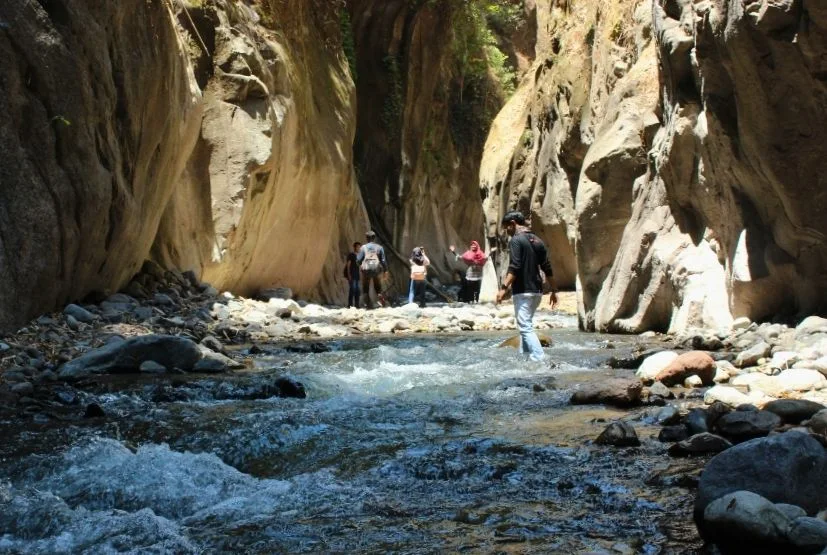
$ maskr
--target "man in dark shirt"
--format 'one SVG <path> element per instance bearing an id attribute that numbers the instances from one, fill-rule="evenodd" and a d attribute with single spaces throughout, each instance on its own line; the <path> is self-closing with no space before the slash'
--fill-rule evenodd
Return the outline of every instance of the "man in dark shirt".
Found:
<path id="1" fill-rule="evenodd" d="M 509 251 L 510 263 L 501 289 L 497 292 L 496 302 L 500 303 L 509 288 L 512 288 L 516 322 L 521 338 L 520 352 L 529 354 L 529 360 L 538 361 L 546 358 L 539 340 L 533 329 L 533 317 L 542 300 L 543 283 L 547 279 L 551 287 L 550 302 L 553 309 L 557 303 L 557 289 L 544 243 L 526 227 L 526 220 L 521 212 L 513 211 L 503 216 L 502 223 L 511 239 L 509 243 Z M 541 268 L 544 276 L 540 273 Z"/>
<path id="2" fill-rule="evenodd" d="M 359 309 L 360 304 L 359 300 L 360 296 L 360 269 L 357 260 L 357 256 L 360 250 L 361 244 L 359 241 L 353 243 L 353 251 L 347 255 L 344 272 L 344 276 L 348 281 L 349 285 L 348 296 L 348 308 L 354 306 Z"/>

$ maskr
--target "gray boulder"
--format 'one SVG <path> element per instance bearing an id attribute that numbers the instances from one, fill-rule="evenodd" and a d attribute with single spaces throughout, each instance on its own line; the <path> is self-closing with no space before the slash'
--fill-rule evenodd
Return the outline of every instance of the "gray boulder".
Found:
<path id="1" fill-rule="evenodd" d="M 809 429 L 815 433 L 827 436 L 827 408 L 818 412 L 811 417 L 807 423 Z"/>
<path id="2" fill-rule="evenodd" d="M 719 434 L 733 441 L 738 442 L 744 441 L 768 435 L 771 431 L 780 426 L 782 422 L 781 417 L 772 412 L 766 411 L 740 411 L 736 410 L 719 418 L 716 424 L 716 429 Z"/>
<path id="3" fill-rule="evenodd" d="M 761 358 L 765 358 L 769 356 L 771 352 L 771 346 L 767 343 L 763 341 L 740 353 L 739 353 L 734 362 L 735 367 L 743 368 L 756 365 Z"/>
<path id="4" fill-rule="evenodd" d="M 234 360 L 220 353 L 214 351 L 204 345 L 197 345 L 198 349 L 200 353 L 201 357 L 195 364 L 192 370 L 196 372 L 211 373 L 215 373 L 226 372 L 232 369 L 244 368 L 244 364 Z"/>
<path id="5" fill-rule="evenodd" d="M 704 510 L 704 520 L 707 532 L 707 539 L 716 543 L 725 542 L 743 546 L 743 542 L 752 542 L 781 544 L 786 543 L 787 531 L 790 525 L 790 518 L 770 501 L 751 491 L 736 491 L 725 495 L 711 502 Z"/>
<path id="6" fill-rule="evenodd" d="M 804 319 L 795 329 L 795 339 L 798 341 L 802 341 L 808 336 L 816 334 L 827 334 L 827 319 L 816 316 L 811 316 Z"/>
<path id="7" fill-rule="evenodd" d="M 612 445 L 618 447 L 632 447 L 641 445 L 639 439 L 633 426 L 625 422 L 614 422 L 605 428 L 594 442 L 599 445 Z"/>
<path id="8" fill-rule="evenodd" d="M 64 315 L 72 317 L 79 322 L 90 323 L 97 319 L 97 316 L 79 305 L 73 304 L 69 304 L 64 309 Z"/>
<path id="9" fill-rule="evenodd" d="M 803 551 L 815 553 L 827 547 L 827 522 L 816 518 L 803 516 L 795 519 L 790 527 L 788 535 L 791 543 Z"/>
<path id="10" fill-rule="evenodd" d="M 703 516 L 706 508 L 712 501 L 732 492 L 743 490 L 758 494 L 775 503 L 785 503 L 800 506 L 810 515 L 827 506 L 827 488 L 812 486 L 827 483 L 827 452 L 817 441 L 806 434 L 793 431 L 762 438 L 751 440 L 728 449 L 714 457 L 706 466 L 700 480 L 694 511 L 695 520 L 703 537 Z"/>
<path id="11" fill-rule="evenodd" d="M 748 491 L 737 491 L 725 495 L 709 503 L 704 511 L 705 539 L 716 544 L 726 552 L 735 552 L 736 549 L 744 553 L 763 552 L 769 545 L 778 548 L 787 543 L 787 533 L 791 523 L 789 517 L 770 501 L 759 495 Z"/>
<path id="12" fill-rule="evenodd" d="M 710 433 L 700 433 L 692 436 L 671 446 L 668 451 L 669 455 L 674 456 L 701 455 L 701 454 L 718 453 L 732 447 L 732 444 L 724 438 Z"/>
<path id="13" fill-rule="evenodd" d="M 146 335 L 108 344 L 66 363 L 60 368 L 59 377 L 63 379 L 74 380 L 94 375 L 113 373 L 136 373 L 140 371 L 141 364 L 147 361 L 153 361 L 167 368 L 179 368 L 183 370 L 192 370 L 194 365 L 203 357 L 196 343 L 187 338 L 167 335 Z"/>
<path id="14" fill-rule="evenodd" d="M 686 426 L 682 425 L 676 425 L 666 426 L 661 429 L 658 436 L 658 440 L 661 442 L 679 442 L 688 438 L 689 434 Z"/>
<path id="15" fill-rule="evenodd" d="M 813 415 L 827 407 L 817 402 L 801 399 L 780 399 L 769 402 L 764 406 L 764 410 L 777 414 L 781 418 L 784 423 L 793 424 L 798 424 L 805 420 L 810 419 Z"/>

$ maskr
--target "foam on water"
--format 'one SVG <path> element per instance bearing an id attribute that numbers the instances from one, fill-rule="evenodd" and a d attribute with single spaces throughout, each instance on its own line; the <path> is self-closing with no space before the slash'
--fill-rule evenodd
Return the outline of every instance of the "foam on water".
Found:
<path id="1" fill-rule="evenodd" d="M 567 406 L 567 391 L 532 387 L 583 370 L 583 353 L 558 344 L 548 352 L 558 365 L 523 363 L 512 349 L 496 349 L 499 337 L 449 340 L 407 340 L 327 353 L 291 355 L 290 374 L 307 386 L 308 399 L 220 399 L 226 388 L 204 383 L 182 397 L 164 391 L 163 401 L 155 400 L 156 388 L 98 397 L 118 412 L 116 437 L 93 437 L 111 432 L 83 426 L 75 431 L 73 445 L 51 453 L 31 455 L 2 470 L 0 488 L 0 552 L 110 553 L 269 552 L 451 551 L 457 533 L 483 542 L 494 533 L 540 541 L 551 547 L 561 534 L 584 539 L 574 547 L 592 546 L 588 538 L 655 533 L 652 517 L 665 509 L 639 498 L 627 483 L 647 469 L 637 456 L 619 465 L 614 451 L 560 448 L 497 432 L 520 418 L 542 416 Z M 250 375 L 249 380 L 270 379 L 276 374 Z M 231 389 L 244 392 L 246 376 Z M 470 517 L 475 528 L 463 528 Z"/>

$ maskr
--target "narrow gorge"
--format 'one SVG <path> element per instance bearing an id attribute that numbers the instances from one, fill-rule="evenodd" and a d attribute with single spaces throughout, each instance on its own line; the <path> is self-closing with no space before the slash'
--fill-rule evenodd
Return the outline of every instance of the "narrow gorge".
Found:
<path id="1" fill-rule="evenodd" d="M 827 156 L 827 3 L 816 0 L 1 0 L 0 13 L 0 553 L 745 553 L 827 553 Z M 358 260 L 352 247 L 374 231 L 387 259 Z M 515 210 L 548 247 L 554 281 L 538 243 Z"/>
<path id="2" fill-rule="evenodd" d="M 577 291 L 582 329 L 624 332 L 726 329 L 735 317 L 789 322 L 825 309 L 824 139 L 827 14 L 816 0 L 600 2 L 559 0 L 480 4 L 460 1 L 352 0 L 348 2 L 152 0 L 128 7 L 88 1 L 13 1 L 0 6 L 3 90 L 0 147 L 4 199 L 0 223 L 0 324 L 8 328 L 72 301 L 122 290 L 148 258 L 168 268 L 190 270 L 219 289 L 249 295 L 268 287 L 290 287 L 299 298 L 341 304 L 346 295 L 339 276 L 343 255 L 370 225 L 389 249 L 396 289 L 404 290 L 406 254 L 417 244 L 428 245 L 439 282 L 454 280 L 446 246 L 476 239 L 490 248 L 504 245 L 499 219 L 508 208 L 530 213 L 534 230 L 549 243 L 560 283 Z"/>

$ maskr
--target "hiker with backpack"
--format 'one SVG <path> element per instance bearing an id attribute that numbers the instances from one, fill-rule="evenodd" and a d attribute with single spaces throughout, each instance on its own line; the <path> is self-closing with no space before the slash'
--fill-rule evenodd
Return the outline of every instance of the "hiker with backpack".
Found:
<path id="1" fill-rule="evenodd" d="M 469 302 L 479 302 L 479 297 L 483 274 L 483 268 L 488 258 L 477 241 L 471 241 L 469 248 L 461 255 L 457 254 L 455 246 L 450 244 L 449 248 L 450 252 L 454 254 L 455 261 L 461 261 L 468 266 L 463 280 L 463 286 L 460 293 L 460 301 Z"/>
<path id="2" fill-rule="evenodd" d="M 422 309 L 426 306 L 425 297 L 427 268 L 430 264 L 430 261 L 425 253 L 424 247 L 417 247 L 413 249 L 410 261 L 411 267 L 411 272 L 410 277 L 411 283 L 411 287 L 414 297 L 409 299 L 411 302 L 415 300 Z"/>
<path id="3" fill-rule="evenodd" d="M 388 266 L 383 247 L 376 242 L 376 235 L 374 231 L 370 230 L 366 233 L 367 244 L 362 245 L 357 256 L 357 262 L 360 268 L 362 277 L 362 293 L 365 298 L 364 306 L 369 309 L 374 308 L 370 298 L 370 284 L 373 283 L 375 293 L 378 299 L 381 299 L 382 288 L 380 279 L 382 275 L 388 272 Z"/>
<path id="4" fill-rule="evenodd" d="M 511 211 L 502 218 L 502 224 L 511 238 L 509 244 L 510 263 L 503 284 L 496 297 L 497 305 L 502 301 L 508 289 L 512 287 L 516 323 L 521 337 L 520 352 L 529 354 L 529 360 L 542 361 L 545 357 L 540 341 L 533 329 L 533 316 L 542 299 L 543 283 L 548 281 L 551 290 L 550 301 L 552 309 L 557 305 L 557 289 L 545 244 L 526 225 L 525 217 L 518 211 Z"/>

